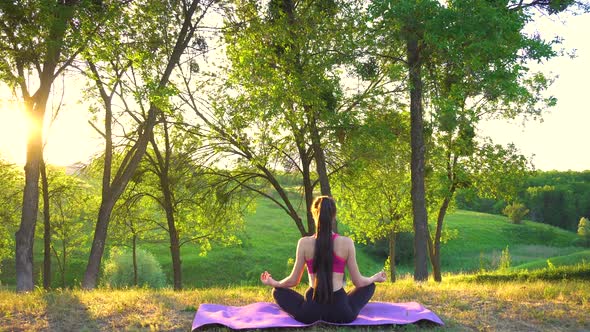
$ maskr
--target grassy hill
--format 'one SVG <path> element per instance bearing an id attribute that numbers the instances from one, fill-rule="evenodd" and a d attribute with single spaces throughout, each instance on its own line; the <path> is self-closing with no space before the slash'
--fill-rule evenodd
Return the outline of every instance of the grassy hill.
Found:
<path id="1" fill-rule="evenodd" d="M 508 247 L 512 261 L 512 266 L 514 266 L 541 259 L 545 262 L 547 258 L 572 254 L 584 249 L 572 245 L 578 235 L 574 233 L 548 225 L 524 220 L 522 224 L 511 224 L 507 217 L 463 210 L 458 210 L 446 218 L 445 222 L 448 230 L 457 231 L 457 236 L 443 245 L 442 250 L 442 258 L 444 270 L 453 272 L 472 271 L 482 268 L 490 269 L 497 266 L 502 250 Z M 580 262 L 581 260 L 570 260 L 571 265 Z"/>
<path id="2" fill-rule="evenodd" d="M 588 260 L 590 252 L 571 245 L 576 238 L 576 234 L 547 225 L 526 221 L 520 225 L 511 224 L 506 217 L 468 211 L 458 210 L 448 216 L 444 224 L 453 236 L 442 247 L 443 273 L 454 273 L 476 271 L 481 269 L 492 270 L 498 267 L 501 251 L 508 246 L 512 260 L 512 267 L 530 269 L 547 267 L 547 258 L 555 265 L 569 265 Z M 271 202 L 267 200 L 260 199 L 255 213 L 247 214 L 244 232 L 238 234 L 242 244 L 227 246 L 218 243 L 204 256 L 194 244 L 182 247 L 183 284 L 189 288 L 195 287 L 256 285 L 261 271 L 268 270 L 277 278 L 281 278 L 290 272 L 289 258 L 294 258 L 297 241 L 300 235 L 291 219 Z M 359 246 L 357 257 L 361 271 L 369 276 L 383 268 L 384 259 L 370 255 L 371 251 Z M 167 243 L 143 243 L 142 247 L 153 253 L 161 264 L 171 285 L 171 260 Z M 72 257 L 67 278 L 69 285 L 77 285 L 83 277 L 87 256 Z M 14 262 L 5 262 L 0 278 L 2 284 L 14 285 Z M 35 275 L 39 276 L 42 263 L 41 242 L 35 246 Z M 399 266 L 398 271 L 402 274 L 413 272 L 413 266 Z M 340 233 L 347 234 L 346 225 L 340 223 Z M 54 276 L 54 283 L 58 280 L 58 276 Z"/>
<path id="3" fill-rule="evenodd" d="M 446 226 L 456 236 L 443 245 L 443 272 L 477 271 L 482 263 L 490 270 L 501 250 L 508 246 L 513 259 L 513 269 L 501 273 L 445 275 L 442 282 L 415 283 L 407 275 L 396 282 L 379 284 L 373 301 L 402 302 L 417 301 L 436 312 L 445 322 L 445 328 L 421 324 L 402 327 L 386 327 L 362 328 L 367 331 L 411 331 L 427 329 L 433 331 L 524 331 L 578 331 L 590 329 L 590 320 L 587 314 L 590 307 L 589 263 L 571 269 L 547 268 L 547 259 L 555 266 L 572 265 L 588 260 L 590 250 L 570 246 L 577 235 L 550 226 L 529 222 L 514 226 L 504 217 L 466 211 L 457 211 L 447 217 Z M 293 257 L 299 234 L 289 218 L 268 201 L 260 200 L 257 212 L 247 216 L 241 244 L 227 247 L 216 246 L 205 256 L 199 255 L 198 248 L 186 246 L 182 249 L 184 291 L 176 292 L 169 289 L 131 289 L 117 290 L 104 288 L 93 291 L 71 290 L 44 291 L 40 289 L 24 294 L 15 293 L 13 286 L 0 286 L 0 330 L 149 330 L 188 331 L 195 311 L 201 303 L 220 303 L 228 305 L 243 305 L 258 301 L 272 301 L 270 289 L 257 282 L 260 271 L 267 269 L 279 278 L 289 272 L 288 259 Z M 369 256 L 367 248 L 359 246 L 358 259 L 362 271 L 368 275 L 382 268 L 382 261 Z M 171 269 L 167 244 L 143 244 L 144 248 L 155 254 L 166 272 Z M 69 280 L 80 280 L 85 266 L 85 257 L 77 257 L 70 267 Z M 0 276 L 3 284 L 15 277 L 11 261 Z M 523 278 L 517 270 L 544 268 L 535 278 Z M 319 325 L 300 331 L 341 331 L 342 327 Z M 37 245 L 35 276 L 39 275 L 41 252 Z M 223 328 L 212 327 L 206 331 L 229 331 Z M 340 225 L 341 233 L 346 233 L 346 226 Z M 401 271 L 412 271 L 408 265 Z M 306 285 L 299 285 L 298 290 L 302 291 Z M 577 272 L 578 278 L 570 277 Z"/>
<path id="4" fill-rule="evenodd" d="M 182 250 L 184 284 L 196 287 L 218 285 L 254 285 L 259 283 L 259 276 L 266 269 L 278 279 L 287 276 L 292 267 L 288 261 L 295 258 L 296 247 L 300 234 L 290 217 L 268 200 L 259 200 L 256 212 L 247 216 L 244 232 L 238 236 L 243 244 L 227 247 L 215 247 L 203 257 L 197 248 L 188 246 Z M 359 250 L 357 259 L 361 270 L 366 274 L 375 273 L 383 267 L 383 262 L 378 262 L 363 251 Z M 167 246 L 159 245 L 144 246 L 157 256 L 166 271 L 171 270 L 171 261 Z"/>

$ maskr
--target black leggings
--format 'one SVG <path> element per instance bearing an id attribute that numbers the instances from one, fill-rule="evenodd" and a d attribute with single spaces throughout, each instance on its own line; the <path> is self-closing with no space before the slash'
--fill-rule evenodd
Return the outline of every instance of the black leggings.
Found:
<path id="1" fill-rule="evenodd" d="M 373 283 L 364 287 L 358 287 L 347 294 L 342 288 L 334 292 L 334 303 L 330 304 L 319 304 L 312 299 L 313 293 L 313 288 L 308 288 L 304 296 L 289 288 L 274 288 L 273 293 L 273 297 L 279 306 L 296 320 L 303 323 L 309 324 L 319 320 L 336 323 L 349 323 L 356 319 L 360 311 L 369 301 L 373 295 L 375 290 L 375 284 Z"/>

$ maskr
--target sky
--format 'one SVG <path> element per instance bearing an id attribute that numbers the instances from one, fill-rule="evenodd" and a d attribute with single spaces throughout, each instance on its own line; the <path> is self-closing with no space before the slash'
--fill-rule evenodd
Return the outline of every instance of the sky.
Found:
<path id="1" fill-rule="evenodd" d="M 481 134 L 491 137 L 494 142 L 502 144 L 513 143 L 519 148 L 522 154 L 528 157 L 532 156 L 533 163 L 536 169 L 545 170 L 590 170 L 590 155 L 588 145 L 590 138 L 590 91 L 588 81 L 590 75 L 590 14 L 571 17 L 562 17 L 563 21 L 541 18 L 527 28 L 537 30 L 544 36 L 555 34 L 564 37 L 562 46 L 567 50 L 575 50 L 576 57 L 572 59 L 568 57 L 555 58 L 541 65 L 531 66 L 534 70 L 540 70 L 547 74 L 558 75 L 552 86 L 548 89 L 548 93 L 558 98 L 557 106 L 549 109 L 545 112 L 541 121 L 528 121 L 523 124 L 522 120 L 516 120 L 509 122 L 505 120 L 487 121 L 478 128 Z"/>
<path id="2" fill-rule="evenodd" d="M 526 27 L 529 32 L 537 31 L 546 39 L 552 39 L 555 34 L 564 38 L 562 46 L 568 51 L 575 50 L 576 58 L 562 57 L 556 58 L 539 65 L 531 65 L 532 70 L 539 70 L 550 75 L 557 75 L 556 80 L 547 92 L 558 99 L 557 106 L 546 111 L 542 121 L 528 121 L 524 124 L 522 120 L 507 121 L 503 120 L 487 121 L 480 124 L 478 128 L 480 136 L 490 136 L 494 142 L 502 144 L 514 143 L 521 153 L 531 158 L 536 169 L 547 170 L 574 170 L 578 171 L 590 169 L 590 154 L 585 147 L 590 136 L 590 90 L 587 81 L 590 75 L 590 13 L 578 16 L 566 16 L 550 19 L 546 17 L 538 18 Z M 46 132 L 47 140 L 45 155 L 50 164 L 65 166 L 78 162 L 85 162 L 102 149 L 102 141 L 88 123 L 89 117 L 86 105 L 80 103 L 82 84 L 70 81 L 66 83 L 67 91 L 64 104 L 57 119 Z M 6 91 L 0 91 L 0 157 L 13 163 L 24 164 L 26 148 L 26 120 L 17 106 L 9 101 Z M 55 91 L 56 98 L 60 97 L 60 92 Z"/>

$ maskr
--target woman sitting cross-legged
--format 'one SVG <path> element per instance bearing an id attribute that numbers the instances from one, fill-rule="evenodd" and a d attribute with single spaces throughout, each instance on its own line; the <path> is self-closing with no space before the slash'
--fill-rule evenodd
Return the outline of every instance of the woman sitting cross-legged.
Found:
<path id="1" fill-rule="evenodd" d="M 363 276 L 359 271 L 356 260 L 354 243 L 350 238 L 333 233 L 332 229 L 336 214 L 336 208 L 334 200 L 328 196 L 320 196 L 315 199 L 312 205 L 312 213 L 315 221 L 316 235 L 301 238 L 298 242 L 294 266 L 290 275 L 281 281 L 274 280 L 271 275 L 266 271 L 261 274 L 261 280 L 264 284 L 274 287 L 273 296 L 279 306 L 296 320 L 308 324 L 320 320 L 335 323 L 346 323 L 354 321 L 361 310 L 369 301 L 375 290 L 375 282 L 382 282 L 386 280 L 385 272 L 380 272 L 370 277 Z M 305 264 L 309 275 L 310 286 L 304 296 L 289 288 L 299 285 Z M 356 289 L 346 293 L 343 288 L 345 267 L 348 268 L 351 280 Z"/>

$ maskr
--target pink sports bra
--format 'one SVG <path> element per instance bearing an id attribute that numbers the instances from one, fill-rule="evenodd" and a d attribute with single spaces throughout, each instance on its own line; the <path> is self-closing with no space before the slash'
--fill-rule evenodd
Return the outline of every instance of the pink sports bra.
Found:
<path id="1" fill-rule="evenodd" d="M 333 253 L 333 261 L 332 272 L 335 273 L 344 273 L 345 269 L 346 261 L 347 260 Z M 314 273 L 313 269 L 313 265 L 314 259 L 312 258 L 313 259 L 306 260 L 307 269 L 310 274 Z M 333 240 L 339 235 L 335 233 L 334 233 L 332 237 L 332 241 Z"/>

